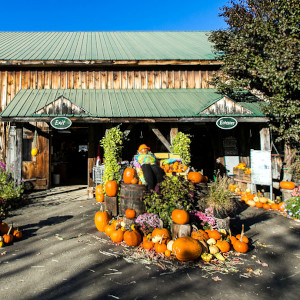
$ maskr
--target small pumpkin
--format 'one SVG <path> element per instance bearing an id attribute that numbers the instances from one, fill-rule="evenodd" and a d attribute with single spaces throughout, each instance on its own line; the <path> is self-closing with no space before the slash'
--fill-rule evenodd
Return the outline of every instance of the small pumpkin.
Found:
<path id="1" fill-rule="evenodd" d="M 152 231 L 152 238 L 153 238 L 157 237 L 162 239 L 164 241 L 162 242 L 166 242 L 169 239 L 171 239 L 171 236 L 169 231 L 165 228 L 159 229 L 161 228 L 157 228 Z"/>
<path id="2" fill-rule="evenodd" d="M 135 218 L 136 214 L 136 211 L 133 209 L 127 208 L 125 212 L 126 217 L 130 219 L 131 219 Z"/>
<path id="3" fill-rule="evenodd" d="M 118 243 L 118 242 L 122 242 L 124 237 L 124 231 L 120 228 L 118 229 L 113 232 L 112 232 L 110 237 L 112 241 Z"/>
<path id="4" fill-rule="evenodd" d="M 200 183 L 202 181 L 203 175 L 201 173 L 197 172 L 189 172 L 188 175 L 187 179 L 194 183 Z"/>
<path id="5" fill-rule="evenodd" d="M 230 244 L 225 240 L 218 240 L 216 245 L 220 250 L 223 253 L 230 251 Z"/>
<path id="6" fill-rule="evenodd" d="M 98 230 L 104 233 L 105 227 L 109 222 L 111 218 L 111 217 L 107 211 L 98 211 L 95 215 L 94 219 L 95 221 L 95 225 Z"/>
<path id="7" fill-rule="evenodd" d="M 201 255 L 201 259 L 206 262 L 210 262 L 212 260 L 213 256 L 212 254 L 208 253 L 202 253 Z"/>
<path id="8" fill-rule="evenodd" d="M 166 257 L 170 257 L 172 252 L 171 251 L 167 249 L 166 251 L 165 249 L 165 253 L 164 253 Z"/>
<path id="9" fill-rule="evenodd" d="M 124 234 L 124 240 L 128 246 L 137 246 L 141 243 L 142 239 L 142 238 L 139 232 L 135 230 L 127 230 Z"/>
<path id="10" fill-rule="evenodd" d="M 196 230 L 192 231 L 191 237 L 197 240 L 201 240 L 205 241 L 209 239 L 209 236 L 208 235 L 204 230 L 200 229 L 198 230 Z"/>
<path id="11" fill-rule="evenodd" d="M 144 249 L 149 250 L 153 248 L 154 246 L 154 242 L 153 244 L 152 240 L 150 240 L 146 238 L 147 239 L 143 239 L 143 247 Z"/>
<path id="12" fill-rule="evenodd" d="M 17 240 L 20 240 L 22 237 L 22 232 L 18 229 L 14 229 L 12 235 L 13 233 L 13 238 Z"/>
<path id="13" fill-rule="evenodd" d="M 173 244 L 172 253 L 175 253 L 174 254 L 178 260 L 183 261 L 187 261 L 196 259 L 200 256 L 202 252 L 202 248 L 199 242 L 196 240 L 190 237 L 179 237 Z"/>
<path id="14" fill-rule="evenodd" d="M 11 234 L 12 226 L 11 226 L 8 231 L 6 235 L 5 233 L 3 236 L 3 240 L 5 244 L 9 244 L 13 242 L 13 235 Z"/>
<path id="15" fill-rule="evenodd" d="M 99 194 L 95 195 L 96 201 L 102 203 L 100 202 L 104 202 L 104 194 L 102 193 L 103 194 Z"/>
<path id="16" fill-rule="evenodd" d="M 212 230 L 208 233 L 209 237 L 210 238 L 214 238 L 216 240 L 220 239 L 221 237 L 220 233 L 216 230 Z"/>
<path id="17" fill-rule="evenodd" d="M 137 178 L 133 178 L 131 181 L 131 184 L 138 184 L 138 179 Z"/>
<path id="18" fill-rule="evenodd" d="M 261 208 L 263 207 L 263 203 L 259 202 L 256 202 L 256 207 Z"/>
<path id="19" fill-rule="evenodd" d="M 100 195 L 98 194 L 103 194 L 104 190 L 103 186 L 101 185 L 97 185 L 95 189 L 95 196 Z"/>
<path id="20" fill-rule="evenodd" d="M 105 234 L 110 237 L 112 233 L 113 232 L 114 232 L 116 228 L 116 224 L 112 223 L 113 224 L 107 224 L 104 229 Z"/>
<path id="21" fill-rule="evenodd" d="M 135 177 L 136 179 L 136 170 L 133 168 L 126 168 L 123 173 L 123 179 L 124 183 L 129 184 L 133 183 L 131 182 Z"/>
<path id="22" fill-rule="evenodd" d="M 279 205 L 276 203 L 272 203 L 271 205 L 271 209 L 275 210 L 279 210 Z"/>
<path id="23" fill-rule="evenodd" d="M 248 251 L 248 247 L 249 248 L 247 243 L 243 241 L 244 235 L 244 223 L 242 226 L 241 236 L 240 239 L 238 239 L 234 242 L 233 247 L 236 251 L 242 253 L 246 253 Z"/>
<path id="24" fill-rule="evenodd" d="M 295 188 L 295 184 L 293 182 L 289 181 L 281 181 L 280 183 L 280 187 L 283 189 L 293 189 Z"/>
<path id="25" fill-rule="evenodd" d="M 271 205 L 267 203 L 264 203 L 263 206 L 263 208 L 268 210 L 269 209 L 271 208 Z"/>
<path id="26" fill-rule="evenodd" d="M 172 212 L 171 217 L 174 223 L 175 222 L 177 224 L 188 224 L 190 219 L 189 216 L 188 212 L 184 210 L 178 209 L 174 209 Z"/>
<path id="27" fill-rule="evenodd" d="M 283 212 L 284 210 L 285 212 L 285 202 L 280 202 L 278 205 L 279 210 Z"/>
<path id="28" fill-rule="evenodd" d="M 155 243 L 154 248 L 157 253 L 164 253 L 167 249 L 167 245 L 164 243 L 157 242 L 159 243 Z"/>
<path id="29" fill-rule="evenodd" d="M 116 196 L 118 191 L 118 184 L 117 182 L 113 180 L 110 180 L 106 182 L 105 187 L 105 192 L 107 196 L 112 197 Z"/>

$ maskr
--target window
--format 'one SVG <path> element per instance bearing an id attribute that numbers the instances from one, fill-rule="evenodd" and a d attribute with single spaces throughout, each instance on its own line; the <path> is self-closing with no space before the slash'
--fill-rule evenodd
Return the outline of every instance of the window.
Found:
<path id="1" fill-rule="evenodd" d="M 31 138 L 24 138 L 23 141 L 23 158 L 22 156 L 23 161 L 32 161 L 31 151 L 32 149 L 33 139 Z"/>

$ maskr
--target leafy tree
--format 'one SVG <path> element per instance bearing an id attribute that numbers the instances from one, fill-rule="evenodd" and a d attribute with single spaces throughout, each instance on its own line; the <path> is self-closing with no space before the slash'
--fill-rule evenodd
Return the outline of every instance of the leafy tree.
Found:
<path id="1" fill-rule="evenodd" d="M 263 105 L 263 110 L 270 120 L 270 126 L 277 137 L 276 141 L 285 141 L 285 164 L 290 167 L 300 141 L 299 137 L 300 127 L 300 112 L 299 89 L 300 84 L 299 67 L 300 56 L 299 45 L 300 4 L 299 0 L 232 0 L 229 5 L 222 8 L 219 16 L 223 17 L 228 26 L 226 30 L 219 30 L 212 33 L 209 39 L 215 46 L 216 53 L 224 63 L 222 67 L 222 76 L 217 76 L 213 79 L 217 89 L 233 98 L 237 95 L 236 91 L 247 90 L 264 99 L 267 104 Z"/>

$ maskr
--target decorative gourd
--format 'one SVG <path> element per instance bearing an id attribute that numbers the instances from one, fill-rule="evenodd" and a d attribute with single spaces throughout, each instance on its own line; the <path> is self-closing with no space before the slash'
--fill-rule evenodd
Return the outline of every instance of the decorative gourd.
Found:
<path id="1" fill-rule="evenodd" d="M 269 202 L 268 201 L 268 198 L 264 197 L 259 197 L 259 201 L 264 204 L 265 203 Z"/>
<path id="2" fill-rule="evenodd" d="M 188 175 L 187 179 L 194 183 L 200 183 L 202 181 L 203 175 L 201 173 L 197 172 L 189 172 Z"/>
<path id="3" fill-rule="evenodd" d="M 122 242 L 123 241 L 124 233 L 122 229 L 120 228 L 118 229 L 113 232 L 112 232 L 110 237 L 112 241 L 118 243 L 118 242 Z"/>
<path id="4" fill-rule="evenodd" d="M 177 224 L 188 224 L 189 222 L 189 214 L 185 210 L 175 209 L 174 209 L 171 215 L 173 222 L 175 222 Z"/>
<path id="5" fill-rule="evenodd" d="M 133 209 L 128 208 L 127 210 L 126 208 L 125 214 L 127 218 L 131 219 L 135 218 L 136 214 L 136 211 Z"/>
<path id="6" fill-rule="evenodd" d="M 230 244 L 225 240 L 218 240 L 216 244 L 216 245 L 220 250 L 223 253 L 228 252 L 230 249 Z"/>
<path id="7" fill-rule="evenodd" d="M 111 217 L 107 211 L 98 211 L 95 215 L 95 223 L 96 227 L 99 231 L 104 232 L 105 228 L 105 227 L 109 222 L 111 218 Z"/>
<path id="8" fill-rule="evenodd" d="M 133 183 L 131 182 L 135 177 L 136 179 L 136 170 L 133 168 L 126 168 L 123 173 L 123 179 L 124 183 L 129 184 Z"/>
<path id="9" fill-rule="evenodd" d="M 215 245 L 217 241 L 213 238 L 211 238 L 207 240 L 207 244 L 210 245 Z"/>
<path id="10" fill-rule="evenodd" d="M 205 241 L 209 239 L 209 237 L 207 233 L 205 231 L 201 229 L 193 231 L 192 232 L 191 237 L 197 240 L 201 240 Z"/>
<path id="11" fill-rule="evenodd" d="M 108 181 L 107 181 L 105 185 L 105 192 L 107 196 L 112 197 L 116 196 L 118 191 L 118 185 L 116 181 L 112 180 Z"/>
<path id="12" fill-rule="evenodd" d="M 295 184 L 293 182 L 287 181 L 281 181 L 280 183 L 280 187 L 283 189 L 293 189 L 295 188 Z"/>
<path id="13" fill-rule="evenodd" d="M 233 243 L 233 247 L 237 252 L 246 253 L 248 250 L 248 245 L 247 243 L 243 241 L 244 235 L 244 223 L 242 226 L 242 230 L 240 239 L 238 239 Z"/>
<path id="14" fill-rule="evenodd" d="M 196 240 L 190 237 L 179 237 L 173 244 L 173 246 L 172 251 L 178 260 L 183 261 L 187 261 L 196 259 L 200 256 L 202 252 L 202 248 L 199 242 Z"/>
<path id="15" fill-rule="evenodd" d="M 13 242 L 13 235 L 11 234 L 12 226 L 11 226 L 8 231 L 6 235 L 5 233 L 3 236 L 3 240 L 5 244 L 9 244 Z"/>
<path id="16" fill-rule="evenodd" d="M 212 230 L 208 233 L 209 237 L 210 238 L 214 238 L 216 240 L 220 239 L 221 237 L 220 233 L 216 230 Z"/>
<path id="17" fill-rule="evenodd" d="M 220 252 L 220 249 L 215 245 L 211 245 L 213 246 L 209 246 L 209 251 L 211 254 L 215 254 Z"/>
<path id="18" fill-rule="evenodd" d="M 128 246 L 137 246 L 141 243 L 142 239 L 142 238 L 139 232 L 135 230 L 127 230 L 124 234 L 124 240 Z"/>
<path id="19" fill-rule="evenodd" d="M 153 230 L 152 234 L 152 238 L 159 237 L 157 238 L 162 238 L 163 242 L 166 242 L 167 239 L 171 239 L 171 236 L 168 230 L 165 228 L 159 229 L 161 228 L 157 228 Z"/>
<path id="20" fill-rule="evenodd" d="M 36 156 L 38 153 L 38 149 L 37 148 L 33 148 L 31 151 L 31 155 L 34 156 Z"/>
<path id="21" fill-rule="evenodd" d="M 174 240 L 170 240 L 167 244 L 167 249 L 171 251 L 172 251 Z"/>
<path id="22" fill-rule="evenodd" d="M 1 235 L 3 235 L 7 233 L 9 229 L 9 227 L 6 223 L 2 222 L 0 225 L 0 231 Z"/>
<path id="23" fill-rule="evenodd" d="M 3 238 L 4 237 L 0 236 L 0 248 L 4 246 L 4 243 Z"/>
<path id="24" fill-rule="evenodd" d="M 229 229 L 229 236 L 228 237 L 232 245 L 234 244 L 236 240 L 237 240 L 235 236 L 232 236 L 232 234 L 230 228 Z"/>
<path id="25" fill-rule="evenodd" d="M 248 200 L 247 202 L 247 206 L 248 205 L 252 207 L 255 207 L 256 206 L 256 202 L 252 200 Z"/>
<path id="26" fill-rule="evenodd" d="M 208 253 L 204 252 L 206 253 L 202 253 L 201 256 L 202 260 L 206 262 L 210 262 L 212 260 L 213 256 L 212 254 Z"/>

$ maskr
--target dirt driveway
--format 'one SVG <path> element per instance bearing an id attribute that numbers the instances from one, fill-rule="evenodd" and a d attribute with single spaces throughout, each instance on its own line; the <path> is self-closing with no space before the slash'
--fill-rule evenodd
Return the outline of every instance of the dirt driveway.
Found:
<path id="1" fill-rule="evenodd" d="M 133 252 L 127 247 L 113 245 L 104 234 L 95 230 L 93 217 L 99 206 L 95 200 L 86 198 L 86 189 L 81 186 L 55 188 L 46 192 L 32 193 L 30 204 L 16 211 L 4 222 L 17 224 L 23 232 L 24 238 L 20 241 L 0 249 L 0 291 L 1 299 L 9 300 L 58 299 L 237 299 L 300 299 L 300 223 L 290 220 L 276 212 L 268 212 L 264 210 L 250 207 L 241 212 L 236 219 L 232 221 L 232 230 L 236 233 L 244 222 L 247 236 L 252 238 L 253 247 L 249 253 L 238 256 L 232 254 L 226 263 L 205 265 L 201 262 L 175 265 L 159 263 L 153 263 L 138 256 L 127 256 Z"/>

